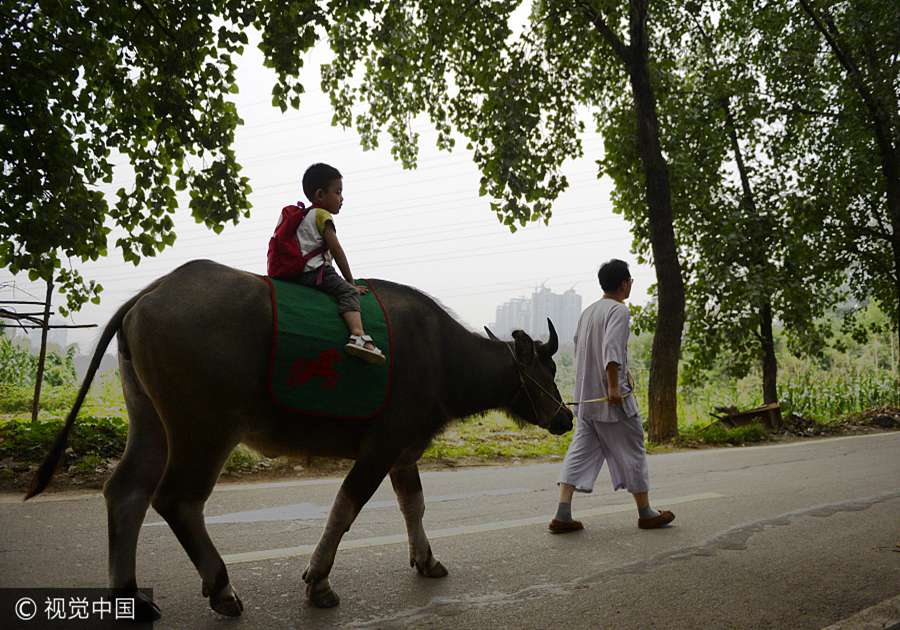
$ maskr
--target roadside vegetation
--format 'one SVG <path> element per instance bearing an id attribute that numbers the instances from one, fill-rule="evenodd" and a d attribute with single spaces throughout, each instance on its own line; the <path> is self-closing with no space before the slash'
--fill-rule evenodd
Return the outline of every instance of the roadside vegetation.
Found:
<path id="1" fill-rule="evenodd" d="M 751 408 L 761 404 L 761 375 L 750 365 L 743 374 L 736 372 L 733 365 L 715 365 L 700 373 L 683 372 L 679 395 L 679 438 L 667 445 L 647 444 L 651 451 L 667 448 L 749 444 L 792 436 L 807 436 L 900 428 L 900 381 L 890 366 L 897 364 L 891 334 L 878 328 L 885 316 L 875 311 L 869 315 L 875 326 L 863 340 L 841 330 L 838 316 L 825 323 L 832 327 L 831 346 L 816 356 L 794 357 L 776 335 L 777 350 L 782 373 L 779 393 L 787 431 L 774 435 L 760 423 L 733 428 L 722 425 L 711 414 L 719 407 Z M 21 487 L 48 450 L 77 393 L 78 385 L 73 360 L 75 348 L 50 353 L 47 383 L 43 389 L 38 423 L 30 422 L 33 383 L 28 379 L 30 354 L 0 334 L 0 482 L 5 488 Z M 572 435 L 553 436 L 533 425 L 521 428 L 500 412 L 494 412 L 452 423 L 432 444 L 423 457 L 424 466 L 448 466 L 562 458 Z M 127 433 L 127 415 L 117 373 L 111 370 L 96 378 L 73 431 L 59 474 L 64 483 L 96 485 L 113 469 L 124 449 Z M 314 459 L 268 459 L 241 445 L 230 456 L 223 474 L 235 478 L 251 474 L 292 475 L 344 470 L 346 463 Z M 641 409 L 646 409 L 646 383 L 650 353 L 650 334 L 632 337 L 631 353 Z M 564 398 L 570 401 L 574 380 L 574 362 L 570 347 L 557 355 L 557 381 Z"/>

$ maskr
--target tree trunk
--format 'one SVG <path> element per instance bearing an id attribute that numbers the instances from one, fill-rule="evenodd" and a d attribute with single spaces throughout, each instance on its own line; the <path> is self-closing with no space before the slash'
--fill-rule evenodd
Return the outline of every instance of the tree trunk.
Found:
<path id="1" fill-rule="evenodd" d="M 900 146 L 893 141 L 891 127 L 887 114 L 880 109 L 873 99 L 865 98 L 865 94 L 861 94 L 865 103 L 869 105 L 870 117 L 870 122 L 879 152 L 881 171 L 885 181 L 885 191 L 889 220 L 892 228 L 891 245 L 894 263 L 894 279 L 896 303 L 895 308 L 895 318 L 893 324 L 896 328 L 895 333 L 900 342 Z"/>
<path id="2" fill-rule="evenodd" d="M 777 389 L 777 361 L 774 350 L 773 321 L 771 294 L 767 286 L 759 309 L 759 333 L 762 367 L 762 378 L 763 398 L 765 404 L 778 402 Z M 732 147 L 741 182 L 743 202 L 750 216 L 756 221 L 760 219 L 750 180 L 750 177 L 739 142 L 736 123 L 730 105 L 730 97 L 722 97 L 721 103 L 725 116 L 726 127 Z M 748 247 L 755 273 L 768 276 L 770 265 L 758 245 L 751 243 Z"/>
<path id="3" fill-rule="evenodd" d="M 760 309 L 760 335 L 762 355 L 763 404 L 778 402 L 777 385 L 777 374 L 778 368 L 774 345 L 772 305 L 767 299 Z"/>
<path id="4" fill-rule="evenodd" d="M 38 365 L 35 380 L 35 385 L 31 421 L 36 422 L 39 411 L 40 396 L 42 387 L 42 382 L 45 364 L 47 344 L 48 331 L 53 285 L 53 281 L 47 281 L 47 288 L 41 337 L 41 344 Z"/>
<path id="5" fill-rule="evenodd" d="M 653 343 L 648 392 L 649 409 L 648 418 L 650 440 L 657 442 L 670 439 L 678 435 L 677 410 L 678 365 L 685 314 L 685 293 L 681 268 L 676 247 L 667 162 L 662 155 L 655 98 L 649 76 L 648 59 L 648 39 L 646 30 L 647 0 L 632 0 L 630 15 L 630 55 L 629 72 L 635 108 L 637 127 L 637 143 L 644 170 L 651 244 L 658 289 L 658 313 Z"/>
<path id="6" fill-rule="evenodd" d="M 637 145 L 644 172 L 651 246 L 657 281 L 658 312 L 652 350 L 648 395 L 649 407 L 648 414 L 649 436 L 652 441 L 663 441 L 678 436 L 677 395 L 678 365 L 685 314 L 685 290 L 675 239 L 667 163 L 662 155 L 655 98 L 649 75 L 649 46 L 646 26 L 649 0 L 631 0 L 629 4 L 629 45 L 625 44 L 606 21 L 603 15 L 586 2 L 581 3 L 598 33 L 608 43 L 619 60 L 628 71 L 636 115 Z"/>
<path id="7" fill-rule="evenodd" d="M 898 147 L 893 147 L 889 146 L 882 148 L 881 156 L 882 170 L 886 180 L 886 193 L 889 216 L 892 228 L 892 236 L 891 243 L 894 262 L 895 282 L 895 295 L 897 300 L 894 323 L 895 335 L 900 344 L 900 159 Z M 900 370 L 900 357 L 895 368 Z"/>

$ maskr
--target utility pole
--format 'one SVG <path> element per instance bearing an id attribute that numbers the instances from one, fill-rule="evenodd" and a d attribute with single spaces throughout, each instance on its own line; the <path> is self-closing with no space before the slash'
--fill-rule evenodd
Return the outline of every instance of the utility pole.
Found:
<path id="1" fill-rule="evenodd" d="M 31 422 L 36 422 L 38 415 L 41 389 L 45 363 L 51 303 L 52 298 L 53 284 L 52 280 L 47 280 L 47 286 L 46 297 L 44 305 L 43 321 L 41 337 L 41 343 L 38 366 L 35 382 L 35 386 Z"/>

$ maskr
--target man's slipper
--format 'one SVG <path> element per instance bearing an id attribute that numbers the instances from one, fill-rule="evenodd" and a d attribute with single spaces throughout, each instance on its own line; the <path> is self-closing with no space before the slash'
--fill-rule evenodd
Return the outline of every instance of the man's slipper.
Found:
<path id="1" fill-rule="evenodd" d="M 584 525 L 579 521 L 575 520 L 569 521 L 562 521 L 554 518 L 550 523 L 548 527 L 549 531 L 554 534 L 559 534 L 572 532 L 582 530 Z"/>
<path id="2" fill-rule="evenodd" d="M 638 518 L 638 527 L 642 529 L 654 529 L 664 527 L 666 526 L 674 520 L 675 516 L 671 511 L 666 510 L 662 510 L 657 516 L 648 518 Z"/>

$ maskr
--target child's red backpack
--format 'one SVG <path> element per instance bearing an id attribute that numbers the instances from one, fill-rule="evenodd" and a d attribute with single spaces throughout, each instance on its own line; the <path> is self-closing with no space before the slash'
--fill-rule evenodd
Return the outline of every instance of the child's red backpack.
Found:
<path id="1" fill-rule="evenodd" d="M 296 276 L 303 272 L 308 261 L 312 258 L 325 252 L 327 248 L 324 244 L 308 252 L 302 252 L 299 240 L 296 233 L 299 226 L 308 213 L 314 206 L 307 208 L 300 202 L 295 205 L 285 206 L 282 210 L 278 224 L 268 246 L 268 259 L 267 272 L 270 277 L 277 278 L 288 278 Z"/>

